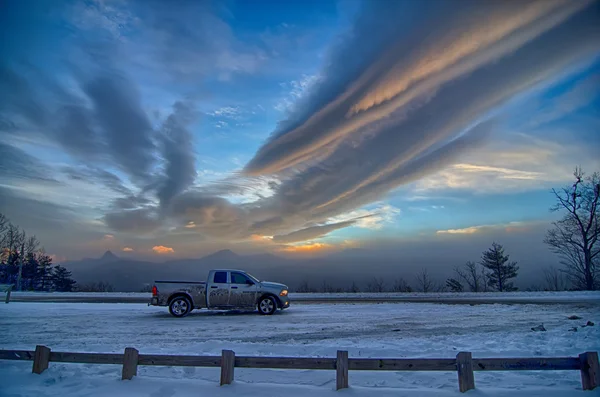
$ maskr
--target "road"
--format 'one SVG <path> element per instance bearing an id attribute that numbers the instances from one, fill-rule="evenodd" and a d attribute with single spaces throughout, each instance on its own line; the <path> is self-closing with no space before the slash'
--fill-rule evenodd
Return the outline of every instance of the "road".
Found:
<path id="1" fill-rule="evenodd" d="M 434 294 L 379 294 L 375 293 L 361 294 L 289 294 L 293 304 L 323 304 L 346 303 L 428 303 L 451 304 L 539 304 L 565 304 L 600 305 L 600 293 L 534 293 L 500 294 L 496 293 L 488 294 L 484 293 L 478 294 L 452 294 L 448 293 Z M 67 293 L 13 293 L 10 302 L 98 303 L 148 303 L 150 299 L 150 294 L 136 293 L 129 294 L 125 293 L 104 294 L 100 293 L 71 294 Z"/>

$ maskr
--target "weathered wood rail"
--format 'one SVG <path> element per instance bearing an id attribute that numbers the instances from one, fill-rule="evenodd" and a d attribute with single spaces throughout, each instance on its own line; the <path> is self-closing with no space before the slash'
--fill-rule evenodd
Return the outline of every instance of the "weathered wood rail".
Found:
<path id="1" fill-rule="evenodd" d="M 459 391 L 464 392 L 475 388 L 474 371 L 505 371 L 576 370 L 580 371 L 583 390 L 594 390 L 600 383 L 600 372 L 598 352 L 585 352 L 576 357 L 504 358 L 472 358 L 471 352 L 461 352 L 454 358 L 403 359 L 349 358 L 347 351 L 337 351 L 337 358 L 273 357 L 238 356 L 231 350 L 223 350 L 221 356 L 164 355 L 140 354 L 135 348 L 127 347 L 123 354 L 113 353 L 91 353 L 53 352 L 47 346 L 37 345 L 35 351 L 13 350 L 0 350 L 0 360 L 24 360 L 33 361 L 32 373 L 40 374 L 48 368 L 50 362 L 122 365 L 122 379 L 131 379 L 137 375 L 137 366 L 152 366 L 221 367 L 220 385 L 225 385 L 234 382 L 234 368 L 254 368 L 320 370 L 336 370 L 336 389 L 349 388 L 348 370 L 375 371 L 456 371 L 458 375 Z"/>

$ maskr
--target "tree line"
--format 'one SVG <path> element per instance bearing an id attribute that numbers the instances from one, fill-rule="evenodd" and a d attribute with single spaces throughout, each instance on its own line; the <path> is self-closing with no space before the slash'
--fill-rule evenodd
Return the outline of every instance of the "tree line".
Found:
<path id="1" fill-rule="evenodd" d="M 0 283 L 14 285 L 17 290 L 40 291 L 52 291 L 71 292 L 77 283 L 72 279 L 71 274 L 65 267 L 52 264 L 52 258 L 44 250 L 37 238 L 33 235 L 29 236 L 25 231 L 10 222 L 6 216 L 0 213 Z"/>
<path id="2" fill-rule="evenodd" d="M 412 285 L 404 277 L 399 277 L 388 283 L 381 277 L 374 277 L 361 289 L 355 281 L 346 288 L 333 286 L 325 280 L 320 286 L 312 286 L 305 280 L 294 290 L 298 292 L 318 292 L 335 293 L 348 292 L 352 293 L 365 292 L 379 293 L 384 292 L 401 292 L 405 293 L 416 292 L 463 292 L 468 290 L 472 292 L 505 291 L 516 291 L 517 289 L 511 280 L 516 277 L 519 268 L 516 262 L 510 260 L 509 255 L 505 254 L 504 249 L 501 245 L 494 242 L 491 248 L 483 253 L 480 263 L 468 262 L 463 266 L 454 268 L 455 277 L 447 279 L 444 284 L 434 280 L 426 268 L 422 269 L 414 278 Z"/>

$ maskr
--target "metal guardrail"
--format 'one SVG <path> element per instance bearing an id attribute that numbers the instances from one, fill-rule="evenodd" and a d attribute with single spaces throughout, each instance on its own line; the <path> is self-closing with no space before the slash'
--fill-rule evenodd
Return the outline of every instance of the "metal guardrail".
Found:
<path id="1" fill-rule="evenodd" d="M 54 352 L 46 346 L 38 345 L 34 351 L 12 350 L 0 350 L 0 360 L 24 360 L 33 361 L 32 373 L 40 374 L 48 368 L 49 362 L 100 364 L 113 364 L 122 365 L 122 379 L 131 379 L 135 376 L 139 365 L 154 366 L 221 367 L 220 385 L 231 384 L 234 378 L 234 368 L 252 368 L 330 370 L 336 370 L 336 389 L 348 388 L 348 370 L 375 371 L 456 371 L 458 375 L 459 391 L 464 392 L 475 388 L 474 371 L 503 371 L 580 370 L 583 390 L 594 390 L 600 383 L 600 368 L 597 352 L 585 352 L 576 357 L 501 358 L 472 358 L 471 352 L 461 352 L 454 358 L 404 358 L 400 359 L 348 358 L 348 351 L 337 351 L 337 358 L 277 357 L 238 356 L 231 350 L 223 350 L 221 356 L 162 355 L 146 354 L 139 354 L 138 349 L 127 347 L 123 354 L 104 353 Z"/>

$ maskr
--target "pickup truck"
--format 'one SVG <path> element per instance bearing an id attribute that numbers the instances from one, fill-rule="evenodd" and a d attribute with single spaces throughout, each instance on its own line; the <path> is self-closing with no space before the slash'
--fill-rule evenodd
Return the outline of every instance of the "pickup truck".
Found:
<path id="1" fill-rule="evenodd" d="M 176 317 L 183 317 L 187 315 L 194 309 L 206 308 L 210 310 L 254 310 L 258 309 L 258 313 L 265 315 L 273 315 L 277 309 L 285 309 L 289 307 L 290 303 L 288 296 L 288 287 L 284 284 L 262 281 L 244 271 L 231 269 L 218 269 L 210 271 L 206 282 L 170 281 L 155 281 L 152 290 L 152 297 L 149 305 L 156 306 L 168 306 L 171 314 Z"/>

